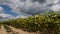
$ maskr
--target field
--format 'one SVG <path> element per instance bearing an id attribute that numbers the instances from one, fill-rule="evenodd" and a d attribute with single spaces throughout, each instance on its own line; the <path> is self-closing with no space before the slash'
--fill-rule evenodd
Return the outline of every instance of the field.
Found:
<path id="1" fill-rule="evenodd" d="M 2 26 L 4 26 L 4 28 L 6 31 L 9 34 L 9 33 L 12 33 L 12 34 L 20 34 L 21 33 L 21 34 L 25 34 L 26 33 L 26 34 L 60 34 L 60 13 L 59 12 L 48 12 L 49 13 L 39 14 L 39 15 L 30 16 L 26 18 L 11 19 L 11 20 L 3 21 L 3 22 L 0 22 L 0 29 L 2 29 Z M 19 32 L 21 32 L 19 33 Z"/>

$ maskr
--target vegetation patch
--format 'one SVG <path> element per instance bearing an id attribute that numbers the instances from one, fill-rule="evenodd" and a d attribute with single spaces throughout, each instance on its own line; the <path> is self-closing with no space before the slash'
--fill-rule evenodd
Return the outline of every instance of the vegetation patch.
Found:
<path id="1" fill-rule="evenodd" d="M 16 28 L 26 30 L 24 31 L 34 32 L 38 31 L 43 32 L 43 34 L 45 33 L 46 34 L 52 33 L 50 34 L 54 33 L 55 34 L 60 34 L 59 31 L 60 33 L 60 13 L 58 12 L 49 12 L 47 13 L 41 14 L 39 15 L 31 16 L 27 18 L 21 18 L 14 20 L 4 21 L 3 24 L 4 24 L 15 27 Z"/>

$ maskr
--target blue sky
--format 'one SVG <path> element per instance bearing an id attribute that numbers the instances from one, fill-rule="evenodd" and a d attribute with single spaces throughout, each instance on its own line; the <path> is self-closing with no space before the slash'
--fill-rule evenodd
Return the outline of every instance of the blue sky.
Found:
<path id="1" fill-rule="evenodd" d="M 12 10 L 9 6 L 5 5 L 0 5 L 4 10 L 6 14 L 10 14 L 11 15 L 16 16 L 19 15 L 13 12 L 10 11 Z"/>
<path id="2" fill-rule="evenodd" d="M 9 19 L 16 18 L 20 18 L 32 15 L 36 15 L 47 11 L 60 11 L 60 0 L 0 0 L 0 14 L 1 12 L 0 17 L 3 19 Z M 3 12 L 3 13 L 2 14 L 2 12 Z"/>

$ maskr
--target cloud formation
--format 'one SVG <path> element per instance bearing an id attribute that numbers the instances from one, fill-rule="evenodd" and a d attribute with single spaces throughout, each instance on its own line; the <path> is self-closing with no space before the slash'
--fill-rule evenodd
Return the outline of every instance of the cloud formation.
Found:
<path id="1" fill-rule="evenodd" d="M 53 11 L 60 11 L 60 5 L 55 5 L 51 7 Z"/>
<path id="2" fill-rule="evenodd" d="M 30 15 L 35 14 L 37 14 L 42 12 L 51 10 L 50 6 L 51 7 L 55 10 L 54 7 L 51 6 L 55 6 L 57 4 L 58 6 L 59 0 L 0 0 L 0 2 L 11 7 L 13 12 L 19 13 L 17 14 L 23 13 L 32 14 Z"/>
<path id="3" fill-rule="evenodd" d="M 0 14 L 0 20 L 2 20 L 13 19 L 10 17 L 14 17 L 8 14 Z"/>
<path id="4" fill-rule="evenodd" d="M 15 18 L 26 18 L 28 16 L 21 15 L 19 15 Z"/>
<path id="5" fill-rule="evenodd" d="M 46 11 L 59 11 L 60 10 L 60 0 L 0 0 L 0 5 L 6 5 L 9 6 L 12 10 L 11 11 L 16 13 L 19 14 L 17 17 L 20 17 L 20 15 L 25 16 L 27 14 L 27 17 L 28 15 L 35 15 Z M 2 9 L 0 8 L 0 9 Z M 0 11 L 1 12 L 1 10 Z"/>
<path id="6" fill-rule="evenodd" d="M 13 18 L 14 20 L 14 16 L 7 14 L 4 13 L 4 10 L 1 6 L 0 8 L 0 20 L 4 20 L 11 19 Z"/>
<path id="7" fill-rule="evenodd" d="M 40 3 L 43 3 L 47 0 L 32 0 L 30 1 L 36 2 L 36 1 Z"/>
<path id="8" fill-rule="evenodd" d="M 42 12 L 50 10 L 50 7 L 47 7 L 46 3 L 45 2 L 41 4 L 42 3 L 37 2 L 40 0 L 38 0 L 34 2 L 31 0 L 27 0 L 23 2 L 18 1 L 20 2 L 17 3 L 20 3 L 16 5 L 18 6 L 14 6 L 16 7 L 11 11 L 13 11 L 20 14 L 21 13 L 26 13 L 31 15 L 38 14 Z"/>
<path id="9" fill-rule="evenodd" d="M 0 7 L 0 13 L 3 13 L 4 11 L 2 7 Z"/>

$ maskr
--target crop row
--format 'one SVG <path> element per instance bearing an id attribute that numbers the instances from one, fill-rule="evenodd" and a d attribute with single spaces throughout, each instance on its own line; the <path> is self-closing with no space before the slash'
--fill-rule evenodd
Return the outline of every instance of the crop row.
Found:
<path id="1" fill-rule="evenodd" d="M 20 18 L 15 20 L 11 20 L 3 22 L 3 24 L 9 25 L 19 29 L 22 29 L 30 32 L 34 32 L 38 31 L 48 33 L 55 33 L 53 34 L 57 33 L 58 34 L 60 31 L 60 14 L 57 12 L 52 12 L 44 14 L 43 14 L 32 16 L 31 16 L 27 18 Z"/>

